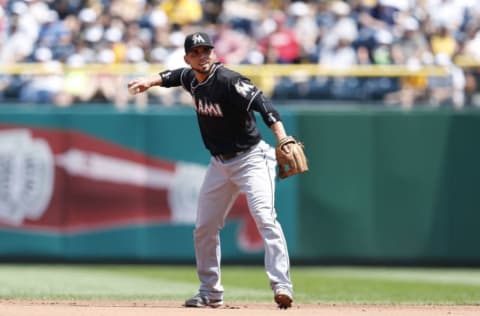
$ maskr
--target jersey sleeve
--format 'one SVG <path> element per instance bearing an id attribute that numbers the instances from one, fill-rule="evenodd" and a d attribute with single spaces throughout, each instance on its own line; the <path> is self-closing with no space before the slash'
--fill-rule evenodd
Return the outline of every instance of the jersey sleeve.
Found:
<path id="1" fill-rule="evenodd" d="M 160 73 L 159 74 L 162 79 L 162 86 L 165 87 L 175 87 L 182 86 L 187 89 L 188 72 L 188 68 L 178 68 L 180 69 L 171 70 L 167 70 Z"/>
<path id="2" fill-rule="evenodd" d="M 239 103 L 243 106 L 248 110 L 252 102 L 255 98 L 261 91 L 248 79 L 244 77 L 239 76 L 232 79 L 233 88 L 234 86 L 233 92 L 235 99 L 239 101 Z"/>
<path id="3" fill-rule="evenodd" d="M 270 99 L 264 96 L 263 92 L 254 85 L 249 79 L 243 77 L 239 77 L 234 79 L 233 85 L 235 89 L 234 89 L 237 96 L 241 101 L 241 104 L 246 107 L 244 108 L 248 111 L 252 110 L 260 113 L 264 122 L 268 126 L 270 126 L 276 122 L 282 120 L 278 112 L 274 107 Z"/>

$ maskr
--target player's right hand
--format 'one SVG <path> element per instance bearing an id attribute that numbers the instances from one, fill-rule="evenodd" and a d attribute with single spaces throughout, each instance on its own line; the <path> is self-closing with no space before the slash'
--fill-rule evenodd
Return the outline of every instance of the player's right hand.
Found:
<path id="1" fill-rule="evenodd" d="M 146 80 L 138 79 L 137 79 L 130 81 L 127 86 L 128 90 L 131 95 L 135 95 L 139 93 L 141 93 L 145 91 L 150 87 L 150 83 Z"/>

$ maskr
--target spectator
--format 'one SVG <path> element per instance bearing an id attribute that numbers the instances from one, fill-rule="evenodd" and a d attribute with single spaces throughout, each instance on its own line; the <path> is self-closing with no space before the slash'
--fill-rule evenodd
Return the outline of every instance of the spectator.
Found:
<path id="1" fill-rule="evenodd" d="M 389 29 L 393 27 L 396 22 L 396 18 L 398 11 L 403 9 L 407 9 L 408 5 L 408 1 L 404 0 L 378 0 L 374 6 L 369 7 L 365 7 L 366 11 L 360 18 L 360 22 L 365 26 L 370 28 L 374 30 L 385 29 Z"/>
<path id="2" fill-rule="evenodd" d="M 460 53 L 464 55 L 469 56 L 475 60 L 480 61 L 480 22 L 476 22 L 478 23 L 473 23 L 469 25 L 466 31 L 466 37 L 464 41 L 463 46 Z"/>
<path id="3" fill-rule="evenodd" d="M 384 97 L 384 101 L 387 106 L 398 105 L 405 109 L 410 109 L 414 107 L 415 102 L 425 101 L 427 97 L 427 78 L 424 76 L 407 76 L 400 78 L 400 88 L 398 91 L 387 93 Z"/>
<path id="4" fill-rule="evenodd" d="M 398 39 L 398 40 L 393 43 L 392 51 L 393 63 L 401 65 L 417 65 L 424 64 L 427 60 L 431 60 L 431 54 L 429 50 L 429 43 L 423 34 L 420 29 L 420 23 L 412 16 L 407 16 L 402 21 L 400 30 L 401 34 Z"/>
<path id="5" fill-rule="evenodd" d="M 344 34 L 340 34 L 337 38 L 335 45 L 331 47 L 327 46 L 322 49 L 320 53 L 319 64 L 325 67 L 330 68 L 340 68 L 345 69 L 349 67 L 357 64 L 356 52 L 351 43 L 352 40 L 350 36 L 344 36 Z"/>
<path id="6" fill-rule="evenodd" d="M 458 45 L 456 40 L 452 33 L 452 30 L 445 24 L 444 24 L 437 27 L 436 32 L 431 36 L 430 41 L 431 50 L 433 55 L 444 54 L 452 58 L 458 49 Z"/>
<path id="7" fill-rule="evenodd" d="M 52 60 L 64 63 L 72 56 L 80 55 L 86 64 L 100 62 L 98 57 L 109 60 L 106 56 L 113 52 L 113 58 L 108 63 L 129 63 L 162 62 L 181 59 L 170 35 L 181 36 L 192 31 L 199 26 L 210 27 L 210 32 L 216 43 L 220 59 L 227 64 L 306 63 L 316 62 L 329 65 L 378 64 L 407 65 L 414 68 L 433 62 L 434 55 L 447 54 L 452 62 L 459 53 L 470 58 L 476 58 L 478 54 L 480 5 L 478 1 L 430 0 L 356 0 L 310 1 L 165 0 L 82 0 L 78 1 L 0 0 L 0 57 L 2 62 L 15 63 L 36 61 L 35 52 L 50 50 Z M 427 77 L 401 77 L 401 102 L 407 107 L 426 96 Z M 2 85 L 7 96 L 19 95 L 21 90 L 25 93 L 31 85 L 33 78 L 20 76 L 3 76 Z M 335 87 L 343 87 L 339 82 L 345 81 L 349 87 L 357 80 L 321 80 L 317 79 L 309 94 L 302 93 L 297 96 L 335 98 L 334 94 L 326 95 L 332 81 L 336 82 Z M 105 81 L 93 96 L 91 101 L 118 102 Z M 472 67 L 465 79 L 469 95 L 475 94 L 478 71 Z M 368 89 L 378 96 L 393 86 L 384 89 L 369 78 L 361 81 L 370 82 Z M 274 80 L 257 77 L 263 82 L 265 92 L 276 90 Z M 428 86 L 436 86 L 437 80 L 429 77 Z M 220 21 L 228 21 L 228 25 L 212 25 Z M 84 100 L 79 95 L 72 100 Z"/>
<path id="8" fill-rule="evenodd" d="M 349 4 L 338 0 L 331 3 L 330 7 L 330 11 L 334 14 L 334 18 L 333 22 L 328 31 L 322 39 L 322 47 L 327 49 L 331 49 L 337 46 L 340 37 L 343 41 L 347 41 L 350 45 L 356 40 L 358 36 L 358 32 L 356 23 L 350 15 L 351 11 Z"/>
<path id="9" fill-rule="evenodd" d="M 447 76 L 435 77 L 429 78 L 429 90 L 430 104 L 436 107 L 448 104 L 453 104 L 454 107 L 458 109 L 464 107 L 465 97 L 465 86 L 466 82 L 464 72 L 455 65 L 453 63 L 450 57 L 446 54 L 439 54 L 435 56 L 435 63 L 440 66 L 445 68 L 448 74 Z"/>
<path id="10" fill-rule="evenodd" d="M 56 104 L 57 100 L 56 97 L 61 93 L 63 85 L 62 65 L 57 61 L 53 61 L 53 54 L 49 48 L 45 47 L 39 47 L 35 50 L 34 57 L 34 61 L 43 64 L 49 75 L 41 76 L 32 76 L 23 86 L 20 93 L 20 99 L 22 102 L 42 104 Z"/>
<path id="11" fill-rule="evenodd" d="M 215 47 L 216 56 L 219 61 L 226 64 L 240 64 L 246 62 L 249 51 L 249 46 L 250 38 L 244 34 L 234 29 L 233 28 L 229 21 L 222 21 L 215 25 L 214 34 L 212 37 Z"/>
<path id="12" fill-rule="evenodd" d="M 6 36 L 7 20 L 5 11 L 4 7 L 6 7 L 5 2 L 4 0 L 0 0 L 0 43 L 2 43 L 6 40 Z"/>
<path id="13" fill-rule="evenodd" d="M 220 17 L 222 13 L 224 0 L 204 0 L 203 3 L 203 8 L 204 22 L 208 24 L 211 23 L 211 24 L 215 24 L 219 22 L 220 21 Z"/>
<path id="14" fill-rule="evenodd" d="M 282 64 L 289 63 L 298 63 L 300 60 L 300 45 L 296 34 L 292 28 L 287 25 L 287 19 L 284 13 L 280 11 L 274 11 L 271 18 L 273 22 L 273 31 L 260 40 L 259 45 L 261 51 L 266 57 L 266 63 L 278 63 Z"/>
<path id="15" fill-rule="evenodd" d="M 75 103 L 81 103 L 89 101 L 91 97 L 91 88 L 89 88 L 92 83 L 90 79 L 90 75 L 81 69 L 86 63 L 82 55 L 78 54 L 74 54 L 66 59 L 67 70 L 64 76 L 63 88 L 57 98 L 57 105 L 61 107 L 67 107 Z"/>
<path id="16" fill-rule="evenodd" d="M 400 22 L 398 31 L 401 31 L 399 38 L 392 44 L 390 57 L 393 64 L 400 65 L 405 65 L 413 70 L 418 69 L 423 64 L 429 63 L 432 58 L 429 48 L 427 40 L 420 32 L 420 23 L 412 16 L 404 16 Z M 427 99 L 428 87 L 428 81 L 426 77 L 422 75 L 413 75 L 399 78 L 400 84 L 400 88 L 398 91 L 387 93 L 384 99 L 387 105 L 399 105 L 406 109 L 412 108 L 416 102 Z"/>
<path id="17" fill-rule="evenodd" d="M 180 28 L 176 28 L 169 36 L 167 49 L 156 47 L 158 56 L 153 56 L 156 60 L 158 62 L 162 63 L 165 69 L 175 69 L 187 66 L 184 60 L 185 53 L 183 43 L 184 45 L 185 35 Z M 147 92 L 155 99 L 155 103 L 165 106 L 171 106 L 175 104 L 191 104 L 191 97 L 183 88 L 172 88 L 170 89 L 153 89 Z M 137 94 L 135 97 L 141 96 L 143 94 Z"/>
<path id="18" fill-rule="evenodd" d="M 428 10 L 429 18 L 434 28 L 439 28 L 444 26 L 448 26 L 448 29 L 453 32 L 457 32 L 461 27 L 463 25 L 467 6 L 466 5 L 467 1 L 449 0 L 428 0 Z"/>
<path id="19" fill-rule="evenodd" d="M 22 2 L 15 2 L 12 6 L 12 14 L 9 28 L 6 32 L 7 36 L 6 40 L 1 48 L 0 56 L 0 60 L 5 63 L 13 63 L 22 61 L 32 54 L 35 47 L 35 43 L 38 37 L 39 25 L 28 12 L 28 8 L 26 4 Z"/>
<path id="20" fill-rule="evenodd" d="M 145 9 L 146 1 L 144 0 L 112 0 L 110 5 L 108 9 L 108 16 L 113 17 L 118 17 L 127 23 L 130 23 L 138 21 L 144 13 Z"/>
<path id="21" fill-rule="evenodd" d="M 317 42 L 320 37 L 320 31 L 315 18 L 315 7 L 302 1 L 295 1 L 289 6 L 288 11 L 292 18 L 293 29 L 300 44 L 301 54 L 303 61 L 309 63 L 313 62 L 314 64 L 318 59 L 318 49 Z"/>
<path id="22" fill-rule="evenodd" d="M 59 39 L 64 33 L 68 33 L 68 30 L 62 21 L 59 20 L 57 12 L 52 10 L 48 10 L 45 17 L 43 17 L 43 22 L 40 27 L 39 36 L 38 34 L 37 44 L 49 47 L 53 47 L 57 43 Z"/>
<path id="23" fill-rule="evenodd" d="M 392 47 L 394 37 L 389 31 L 385 30 L 379 30 L 375 35 L 375 45 L 372 51 L 372 60 L 374 64 L 383 65 L 393 64 Z"/>
<path id="24" fill-rule="evenodd" d="M 375 41 L 376 33 L 380 30 L 392 31 L 396 23 L 395 17 L 396 18 L 398 10 L 398 6 L 395 6 L 395 1 L 383 0 L 379 0 L 373 5 L 368 4 L 359 5 L 357 8 L 358 12 L 356 17 L 359 27 L 359 40 L 361 44 L 370 47 Z"/>
<path id="25" fill-rule="evenodd" d="M 161 3 L 160 8 L 165 12 L 168 17 L 169 23 L 173 24 L 182 25 L 186 25 L 195 24 L 201 21 L 203 17 L 203 10 L 200 1 L 196 0 L 166 0 Z"/>

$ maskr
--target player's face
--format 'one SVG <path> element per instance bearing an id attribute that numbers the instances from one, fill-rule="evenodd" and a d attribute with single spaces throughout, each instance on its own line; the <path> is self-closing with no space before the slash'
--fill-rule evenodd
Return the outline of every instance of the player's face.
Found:
<path id="1" fill-rule="evenodd" d="M 208 74 L 212 66 L 215 61 L 215 54 L 213 49 L 209 47 L 205 46 L 201 46 L 191 49 L 185 57 L 185 62 L 190 65 L 193 70 L 201 74 Z"/>

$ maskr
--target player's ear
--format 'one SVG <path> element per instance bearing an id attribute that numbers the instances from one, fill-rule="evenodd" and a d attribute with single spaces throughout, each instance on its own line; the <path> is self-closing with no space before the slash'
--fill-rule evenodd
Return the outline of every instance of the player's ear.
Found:
<path id="1" fill-rule="evenodd" d="M 188 58 L 188 56 L 186 55 L 184 55 L 184 60 L 186 64 L 190 65 Z"/>

